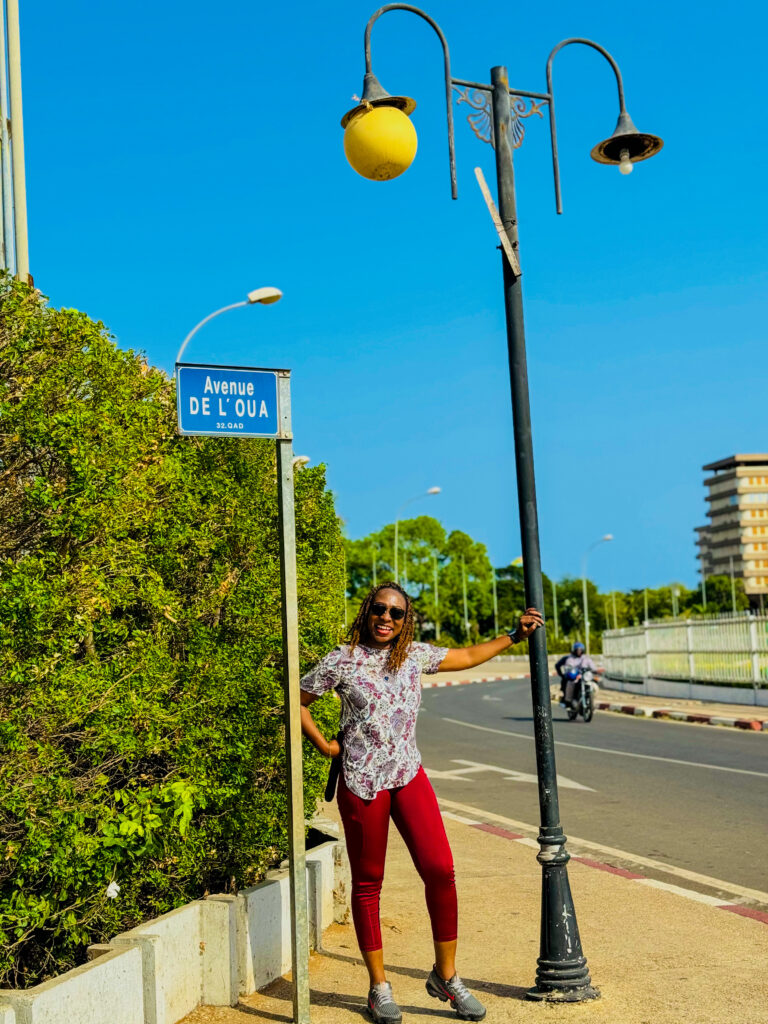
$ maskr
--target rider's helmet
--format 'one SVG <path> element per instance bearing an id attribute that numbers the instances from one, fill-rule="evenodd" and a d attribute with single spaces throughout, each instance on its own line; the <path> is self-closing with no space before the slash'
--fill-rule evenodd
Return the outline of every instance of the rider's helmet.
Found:
<path id="1" fill-rule="evenodd" d="M 571 651 L 572 654 L 578 656 L 585 653 L 585 647 L 583 643 L 579 642 L 575 642 L 572 646 Z"/>

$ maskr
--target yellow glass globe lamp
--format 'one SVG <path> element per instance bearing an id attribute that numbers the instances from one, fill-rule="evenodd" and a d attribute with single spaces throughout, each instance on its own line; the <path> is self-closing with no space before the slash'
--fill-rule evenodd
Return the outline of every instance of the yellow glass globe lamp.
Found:
<path id="1" fill-rule="evenodd" d="M 344 133 L 344 149 L 347 160 L 355 171 L 365 178 L 376 181 L 392 180 L 404 172 L 412 163 L 417 151 L 417 135 L 410 118 L 401 110 L 392 106 L 379 106 L 362 111 L 350 120 Z"/>
<path id="2" fill-rule="evenodd" d="M 392 96 L 383 89 L 371 71 L 365 74 L 363 94 L 360 103 L 344 115 L 340 123 L 345 130 L 344 149 L 348 162 L 357 173 L 370 180 L 379 181 L 391 180 L 404 172 L 412 163 L 417 151 L 417 135 L 409 116 L 417 104 L 412 98 L 403 96 Z"/>

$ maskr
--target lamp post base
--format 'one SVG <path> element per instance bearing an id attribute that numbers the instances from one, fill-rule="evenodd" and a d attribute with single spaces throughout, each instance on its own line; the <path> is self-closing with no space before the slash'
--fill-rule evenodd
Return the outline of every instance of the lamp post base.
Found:
<path id="1" fill-rule="evenodd" d="M 578 1002 L 600 998 L 600 990 L 592 986 L 585 956 L 581 956 L 570 962 L 559 961 L 555 962 L 539 959 L 535 986 L 526 992 L 526 998 L 530 1000 L 556 1002 Z"/>
<path id="2" fill-rule="evenodd" d="M 542 867 L 542 900 L 540 956 L 537 961 L 536 983 L 526 994 L 527 999 L 555 1002 L 577 1002 L 600 998 L 599 990 L 592 986 L 586 959 L 583 954 L 567 872 L 567 864 L 570 858 L 565 846 L 566 840 L 560 825 L 542 828 L 538 840 L 541 846 L 537 859 Z"/>

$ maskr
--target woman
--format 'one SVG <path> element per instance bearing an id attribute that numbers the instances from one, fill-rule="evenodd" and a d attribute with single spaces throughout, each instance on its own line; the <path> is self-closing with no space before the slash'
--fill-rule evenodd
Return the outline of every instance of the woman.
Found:
<path id="1" fill-rule="evenodd" d="M 530 607 L 515 630 L 489 641 L 461 649 L 442 648 L 413 641 L 414 616 L 411 599 L 399 585 L 389 581 L 369 591 L 349 632 L 349 642 L 331 652 L 301 680 L 302 730 L 324 757 L 343 757 L 343 770 L 339 778 L 338 801 L 352 873 L 352 912 L 359 946 L 370 977 L 368 1011 L 376 1024 L 396 1024 L 402 1016 L 385 975 L 379 916 L 379 905 L 390 816 L 403 837 L 424 884 L 435 949 L 435 963 L 425 985 L 429 994 L 443 1001 L 449 1000 L 460 1018 L 479 1022 L 485 1015 L 485 1008 L 467 989 L 456 972 L 457 904 L 452 857 L 435 794 L 424 772 L 414 736 L 421 695 L 420 674 L 467 669 L 481 664 L 529 636 L 543 622 L 539 612 Z M 309 711 L 312 701 L 334 688 L 341 699 L 342 751 L 337 740 L 328 741 L 320 732 Z"/>

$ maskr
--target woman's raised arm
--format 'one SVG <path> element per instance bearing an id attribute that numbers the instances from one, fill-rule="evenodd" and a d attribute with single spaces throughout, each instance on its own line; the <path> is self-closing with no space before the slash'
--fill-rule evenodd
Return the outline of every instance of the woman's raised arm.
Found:
<path id="1" fill-rule="evenodd" d="M 449 650 L 439 667 L 439 671 L 454 671 L 476 667 L 496 656 L 514 644 L 528 638 L 538 627 L 543 625 L 542 615 L 534 608 L 528 608 L 522 616 L 514 633 L 505 634 L 488 641 L 468 647 Z"/>

